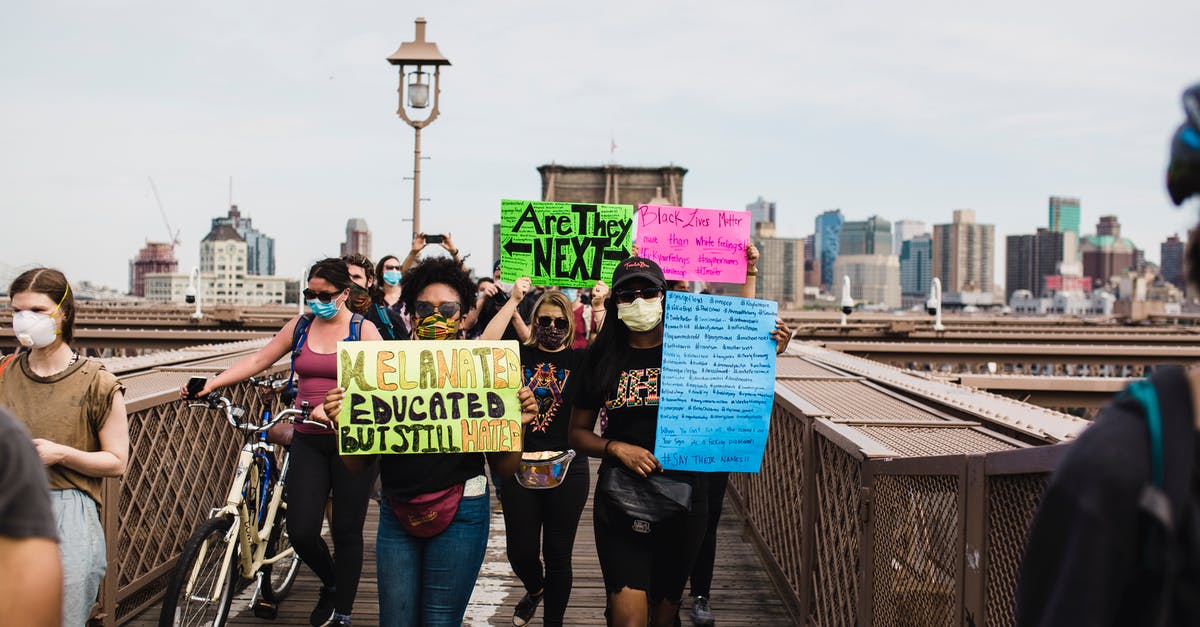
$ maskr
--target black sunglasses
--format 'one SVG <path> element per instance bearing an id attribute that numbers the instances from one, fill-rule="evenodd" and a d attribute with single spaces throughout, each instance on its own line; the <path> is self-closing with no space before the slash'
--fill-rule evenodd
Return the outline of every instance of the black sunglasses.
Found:
<path id="1" fill-rule="evenodd" d="M 328 303 L 340 296 L 343 292 L 335 292 L 331 293 L 323 292 L 319 292 L 306 288 L 303 292 L 303 297 L 307 300 L 318 300 L 324 303 Z"/>
<path id="2" fill-rule="evenodd" d="M 659 287 L 648 287 L 637 290 L 631 290 L 627 289 L 621 290 L 616 290 L 614 293 L 619 303 L 632 303 L 639 297 L 645 300 L 652 300 L 660 297 L 663 293 L 663 289 Z"/>
<path id="3" fill-rule="evenodd" d="M 568 328 L 568 323 L 567 319 L 561 317 L 557 318 L 548 316 L 539 316 L 536 320 L 537 325 L 547 328 L 553 325 L 556 328 L 560 330 L 564 330 Z"/>
<path id="4" fill-rule="evenodd" d="M 425 318 L 431 316 L 436 311 L 446 318 L 453 318 L 460 310 L 460 304 L 454 301 L 446 302 L 440 304 L 435 307 L 433 304 L 427 301 L 416 301 L 415 306 L 415 313 L 418 318 Z"/>

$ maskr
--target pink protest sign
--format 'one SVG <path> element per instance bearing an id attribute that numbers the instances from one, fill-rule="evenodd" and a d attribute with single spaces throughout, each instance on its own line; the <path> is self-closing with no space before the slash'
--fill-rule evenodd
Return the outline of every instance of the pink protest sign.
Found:
<path id="1" fill-rule="evenodd" d="M 667 280 L 700 280 L 710 282 L 744 283 L 746 278 L 746 243 L 750 230 L 750 212 L 687 208 L 651 205 L 639 205 L 637 215 L 638 229 L 636 243 L 639 255 L 656 261 L 662 268 Z"/>

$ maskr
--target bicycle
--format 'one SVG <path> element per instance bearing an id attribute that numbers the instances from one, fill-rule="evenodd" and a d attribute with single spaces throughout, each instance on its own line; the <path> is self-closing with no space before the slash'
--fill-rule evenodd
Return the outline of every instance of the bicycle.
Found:
<path id="1" fill-rule="evenodd" d="M 283 499 L 289 465 L 288 450 L 283 446 L 278 460 L 276 446 L 267 440 L 266 431 L 283 420 L 325 426 L 307 419 L 311 409 L 305 401 L 299 409 L 285 409 L 272 416 L 268 404 L 258 422 L 240 422 L 246 411 L 213 392 L 191 407 L 223 409 L 228 423 L 246 435 L 224 506 L 213 509 L 210 518 L 197 526 L 186 543 L 170 578 L 159 619 L 160 627 L 191 626 L 222 627 L 228 618 L 233 598 L 250 582 L 255 582 L 256 588 L 250 603 L 256 617 L 272 619 L 277 615 L 279 601 L 286 597 L 296 577 L 301 561 L 291 546 L 286 529 L 286 504 Z M 288 381 L 250 378 L 250 383 L 273 395 Z"/>

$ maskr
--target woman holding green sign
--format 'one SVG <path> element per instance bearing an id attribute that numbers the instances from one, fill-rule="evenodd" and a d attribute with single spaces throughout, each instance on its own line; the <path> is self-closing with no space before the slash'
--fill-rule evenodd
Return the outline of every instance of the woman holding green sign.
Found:
<path id="1" fill-rule="evenodd" d="M 570 428 L 569 442 L 574 449 L 602 459 L 594 500 L 594 527 L 597 551 L 608 595 L 608 614 L 611 625 L 668 627 L 679 624 L 680 598 L 705 534 L 707 510 L 707 477 L 705 473 L 664 470 L 654 453 L 663 353 L 663 305 L 667 285 L 660 266 L 649 258 L 633 257 L 620 261 L 613 275 L 611 296 L 606 303 L 607 319 L 585 363 Z M 597 413 L 604 408 L 608 420 L 601 437 L 594 434 Z"/>
<path id="2" fill-rule="evenodd" d="M 521 470 L 504 482 L 504 511 L 507 553 L 510 564 L 527 591 L 514 610 L 513 625 L 527 625 L 544 597 L 543 625 L 562 625 L 572 586 L 572 555 L 577 528 L 589 491 L 588 458 L 576 459 L 567 442 L 569 420 L 586 350 L 572 348 L 576 321 L 571 303 L 561 291 L 546 291 L 536 302 L 528 321 L 531 337 L 521 345 L 522 381 L 534 393 L 539 414 L 524 430 Z M 500 339 L 522 300 L 529 296 L 530 278 L 518 278 L 509 298 L 481 335 L 481 339 Z"/>
<path id="3" fill-rule="evenodd" d="M 521 452 L 503 453 L 437 453 L 381 455 L 379 460 L 383 494 L 376 548 L 381 624 L 388 627 L 460 625 L 484 557 L 489 532 L 490 512 L 485 463 L 501 475 L 512 475 L 519 467 Z M 475 304 L 475 284 L 459 262 L 442 256 L 424 259 L 405 273 L 401 282 L 401 300 L 411 319 L 414 340 L 458 340 L 466 312 Z M 522 423 L 527 424 L 537 416 L 537 405 L 528 387 L 518 390 Z M 336 387 L 325 396 L 324 410 L 331 417 L 340 413 L 344 390 Z M 372 456 L 342 457 L 348 464 L 370 464 Z"/>

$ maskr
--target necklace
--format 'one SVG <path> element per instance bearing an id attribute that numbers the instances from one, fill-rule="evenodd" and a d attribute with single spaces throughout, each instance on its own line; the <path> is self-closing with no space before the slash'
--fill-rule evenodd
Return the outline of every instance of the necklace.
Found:
<path id="1" fill-rule="evenodd" d="M 67 365 L 68 367 L 75 364 L 78 360 L 79 360 L 80 356 L 77 352 L 73 352 L 71 360 L 69 361 Z"/>

